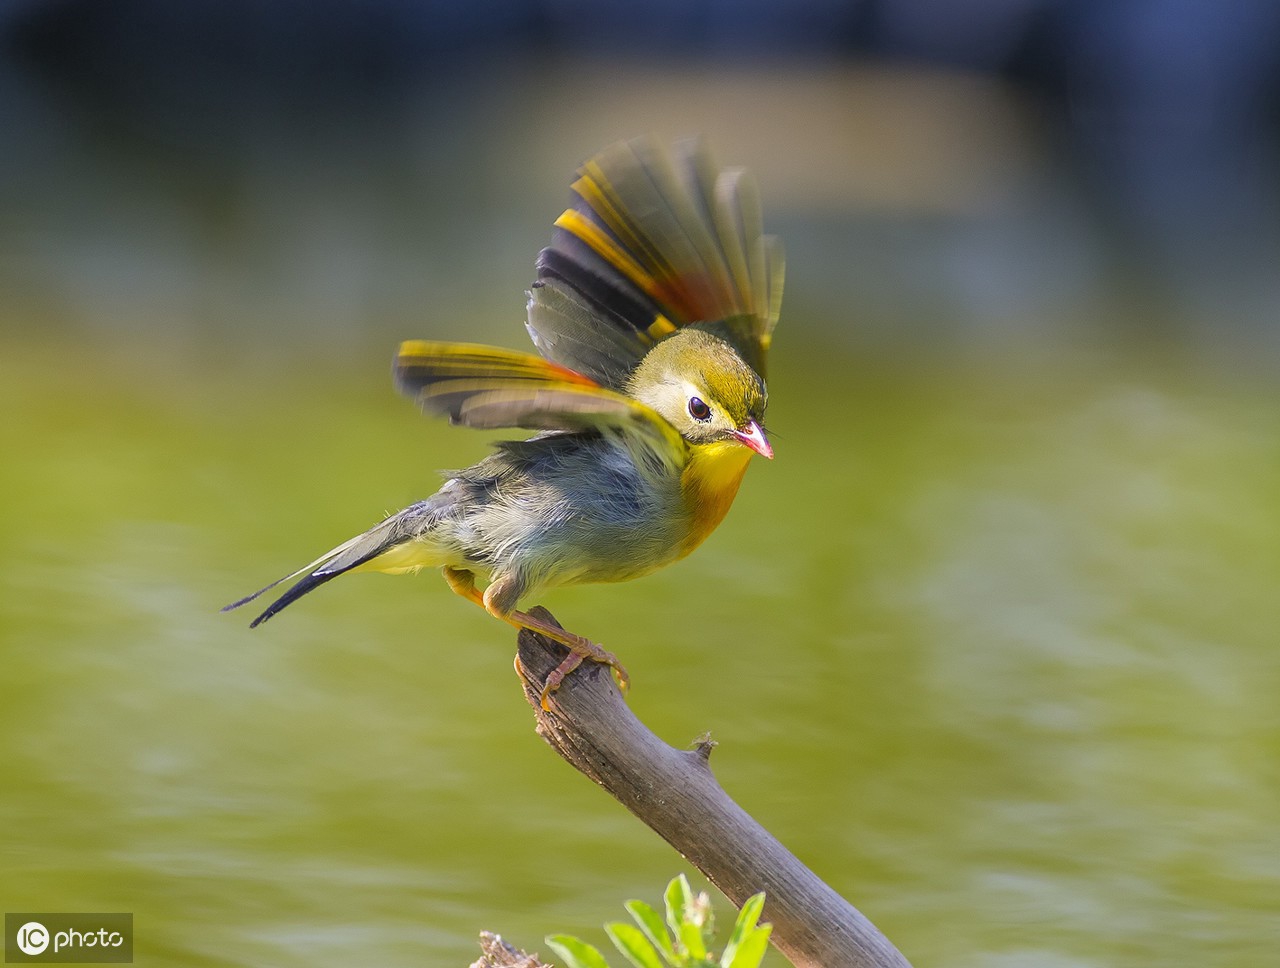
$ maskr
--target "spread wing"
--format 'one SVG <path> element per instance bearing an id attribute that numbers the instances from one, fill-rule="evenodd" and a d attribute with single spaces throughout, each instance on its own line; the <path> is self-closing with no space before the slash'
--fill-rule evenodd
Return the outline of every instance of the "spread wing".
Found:
<path id="1" fill-rule="evenodd" d="M 652 409 L 569 368 L 534 355 L 488 346 L 413 340 L 401 344 L 392 370 L 397 390 L 415 399 L 425 413 L 448 417 L 452 423 L 478 428 L 516 428 L 563 431 L 614 430 L 643 441 L 662 454 L 683 453 L 684 443 L 676 430 Z"/>
<path id="2" fill-rule="evenodd" d="M 551 360 L 588 375 L 606 387 L 619 388 L 649 348 L 681 326 L 700 323 L 731 342 L 747 362 L 762 375 L 781 300 L 784 262 L 779 240 L 763 234 L 760 203 L 752 180 L 740 169 L 719 170 L 704 145 L 694 141 L 677 144 L 674 157 L 650 140 L 635 140 L 610 147 L 584 165 L 572 187 L 578 199 L 556 221 L 552 243 L 540 255 L 528 305 L 528 328 L 538 350 Z"/>

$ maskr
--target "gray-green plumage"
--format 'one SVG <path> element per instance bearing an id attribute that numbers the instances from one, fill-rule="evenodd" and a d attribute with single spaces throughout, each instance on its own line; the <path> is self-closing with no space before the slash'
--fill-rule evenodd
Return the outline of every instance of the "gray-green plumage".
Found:
<path id="1" fill-rule="evenodd" d="M 503 443 L 486 459 L 451 476 L 436 494 L 391 516 L 290 575 L 231 605 L 237 608 L 289 579 L 299 579 L 251 624 L 257 625 L 320 585 L 351 569 L 399 572 L 442 566 L 456 591 L 477 599 L 469 574 L 459 583 L 450 575 L 473 573 L 490 579 L 482 604 L 506 618 L 524 595 L 557 585 L 624 580 L 643 575 L 688 553 L 717 525 L 731 503 L 752 452 L 773 456 L 761 425 L 767 398 L 762 373 L 781 297 L 782 259 L 777 240 L 762 234 L 759 204 L 750 181 L 737 171 L 720 171 L 696 142 L 680 146 L 675 162 L 652 142 L 637 141 L 611 147 L 583 166 L 574 188 L 579 198 L 557 221 L 552 243 L 540 255 L 527 306 L 527 328 L 543 358 L 491 347 L 410 341 L 402 345 L 393 369 L 396 386 L 426 411 L 475 428 L 517 427 L 540 432 L 528 440 Z"/>

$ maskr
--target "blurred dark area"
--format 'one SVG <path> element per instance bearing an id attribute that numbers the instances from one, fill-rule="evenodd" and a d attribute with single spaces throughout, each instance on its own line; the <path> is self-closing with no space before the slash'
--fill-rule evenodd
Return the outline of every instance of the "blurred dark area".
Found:
<path id="1" fill-rule="evenodd" d="M 804 316 L 796 340 L 864 346 L 1055 349 L 1066 343 L 1175 346 L 1223 360 L 1280 360 L 1278 98 L 1280 87 L 1280 5 L 1271 0 L 855 0 L 592 2 L 581 0 L 270 2 L 230 0 L 3 0 L 0 4 L 0 311 L 8 328 L 247 347 L 306 338 L 318 351 L 384 337 L 461 335 L 519 343 L 520 295 L 578 162 L 610 140 L 642 133 L 709 135 L 724 162 L 749 166 L 760 180 L 769 224 L 785 239 L 790 257 L 786 317 Z"/>

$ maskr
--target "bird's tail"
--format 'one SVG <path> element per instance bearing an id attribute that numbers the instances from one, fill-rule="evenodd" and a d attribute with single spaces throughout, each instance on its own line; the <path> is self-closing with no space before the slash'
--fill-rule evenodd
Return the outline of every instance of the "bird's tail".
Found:
<path id="1" fill-rule="evenodd" d="M 423 519 L 433 517 L 434 509 L 424 502 L 391 515 L 371 529 L 346 541 L 298 570 L 271 583 L 261 589 L 222 608 L 223 612 L 231 611 L 251 602 L 277 586 L 294 579 L 299 579 L 252 621 L 250 627 L 256 627 L 304 595 L 341 574 L 364 567 L 368 569 L 395 573 L 409 571 L 442 563 L 438 550 L 428 541 L 422 541 L 427 522 Z"/>

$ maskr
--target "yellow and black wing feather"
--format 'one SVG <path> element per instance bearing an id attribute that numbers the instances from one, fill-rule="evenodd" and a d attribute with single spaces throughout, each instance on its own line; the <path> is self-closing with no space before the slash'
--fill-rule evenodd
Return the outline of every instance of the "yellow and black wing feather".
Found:
<path id="1" fill-rule="evenodd" d="M 730 341 L 748 363 L 762 375 L 782 296 L 783 258 L 779 240 L 763 233 L 760 205 L 752 180 L 741 170 L 719 170 L 704 145 L 695 141 L 678 144 L 673 157 L 650 139 L 616 144 L 583 165 L 573 186 L 577 201 L 557 219 L 552 244 L 541 252 L 528 307 L 528 328 L 536 346 L 547 358 L 590 376 L 604 386 L 618 389 L 650 347 L 683 325 L 700 324 Z"/>
<path id="2" fill-rule="evenodd" d="M 521 428 L 531 430 L 585 431 L 613 429 L 648 439 L 653 446 L 678 454 L 683 448 L 681 438 L 669 423 L 650 408 L 567 367 L 532 354 L 480 345 L 412 340 L 401 344 L 392 369 L 397 390 L 413 398 L 426 413 L 450 418 L 451 423 L 478 428 Z"/>

